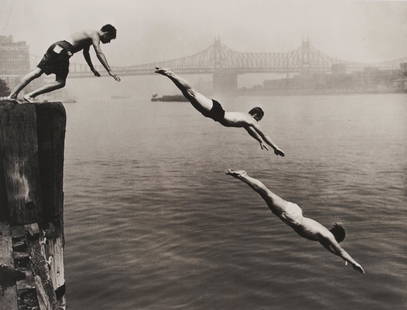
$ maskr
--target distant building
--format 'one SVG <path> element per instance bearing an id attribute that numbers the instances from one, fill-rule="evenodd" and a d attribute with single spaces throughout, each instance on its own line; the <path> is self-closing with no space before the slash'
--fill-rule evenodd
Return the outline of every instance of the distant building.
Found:
<path id="1" fill-rule="evenodd" d="M 401 63 L 400 66 L 400 68 L 402 72 L 406 77 L 407 75 L 407 63 Z"/>
<path id="2" fill-rule="evenodd" d="M 4 80 L 11 90 L 16 84 L 18 84 L 22 76 L 27 73 L 30 69 L 29 50 L 28 45 L 24 42 L 13 42 L 12 36 L 0 36 L 0 79 Z"/>
<path id="3" fill-rule="evenodd" d="M 28 72 L 30 68 L 29 51 L 28 45 L 24 42 L 13 42 L 12 36 L 0 36 L 0 76 L 8 76 L 19 75 L 24 74 Z"/>
<path id="4" fill-rule="evenodd" d="M 340 64 L 333 64 L 331 67 L 331 72 L 334 74 L 343 74 L 347 72 L 346 64 L 342 64 L 342 63 Z"/>
<path id="5" fill-rule="evenodd" d="M 407 91 L 407 78 L 400 78 L 400 70 L 380 70 L 374 67 L 366 67 L 363 71 L 348 73 L 343 73 L 346 67 L 335 67 L 332 73 L 323 73 L 301 74 L 295 75 L 291 78 L 267 80 L 263 81 L 263 86 L 256 90 L 258 91 L 286 93 L 294 92 L 321 93 L 341 93 L 364 92 L 394 92 Z M 406 70 L 407 73 L 407 65 Z"/>

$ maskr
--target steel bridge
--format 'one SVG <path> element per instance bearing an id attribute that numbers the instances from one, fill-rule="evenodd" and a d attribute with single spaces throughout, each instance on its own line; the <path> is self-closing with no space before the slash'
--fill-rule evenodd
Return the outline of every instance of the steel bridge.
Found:
<path id="1" fill-rule="evenodd" d="M 347 70 L 356 71 L 368 66 L 368 64 L 351 62 L 328 56 L 312 46 L 309 41 L 303 41 L 300 47 L 294 50 L 283 53 L 252 53 L 235 51 L 225 45 L 217 38 L 211 46 L 193 55 L 165 61 L 147 63 L 145 64 L 117 67 L 113 67 L 114 71 L 121 76 L 142 75 L 153 74 L 155 66 L 171 68 L 174 72 L 182 74 L 215 74 L 220 72 L 237 74 L 252 73 L 286 73 L 313 72 L 331 72 L 333 65 L 344 65 Z M 76 64 L 72 63 L 70 67 L 70 78 L 90 77 L 92 74 L 86 64 Z M 387 68 L 395 68 L 392 62 L 385 63 L 377 64 L 376 67 Z M 102 73 L 104 68 L 98 66 Z M 396 65 L 399 66 L 400 62 Z"/>
<path id="2" fill-rule="evenodd" d="M 213 74 L 213 86 L 215 90 L 236 90 L 238 86 L 238 82 L 237 78 L 239 74 L 256 73 L 278 73 L 282 74 L 297 73 L 319 73 L 355 71 L 361 71 L 368 67 L 373 67 L 381 70 L 386 69 L 400 70 L 400 63 L 407 60 L 403 59 L 373 64 L 351 62 L 328 56 L 311 45 L 309 41 L 303 41 L 300 47 L 291 51 L 283 53 L 268 52 L 258 53 L 240 52 L 233 50 L 224 44 L 218 38 L 209 47 L 193 55 L 169 60 L 129 66 L 115 67 L 111 67 L 119 76 L 152 75 L 156 66 L 169 68 L 178 74 Z M 70 78 L 84 78 L 93 76 L 86 64 L 76 64 L 72 63 L 70 67 Z M 106 74 L 102 66 L 97 66 L 98 71 L 103 74 Z"/>

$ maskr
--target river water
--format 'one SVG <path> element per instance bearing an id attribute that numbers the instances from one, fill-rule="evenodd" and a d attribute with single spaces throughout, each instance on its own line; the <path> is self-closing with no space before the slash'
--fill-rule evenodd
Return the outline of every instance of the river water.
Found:
<path id="1" fill-rule="evenodd" d="M 222 99 L 224 108 L 231 111 L 246 111 L 258 104 L 266 111 L 261 126 L 286 153 L 286 158 L 277 157 L 271 152 L 262 151 L 256 142 L 241 129 L 225 128 L 196 112 L 188 103 L 176 102 L 167 103 L 151 102 L 147 98 L 85 101 L 66 105 L 68 119 L 67 123 L 64 184 L 65 198 L 65 266 L 68 308 L 78 310 L 184 309 L 407 309 L 407 96 L 400 94 L 370 95 L 320 96 L 244 97 Z M 313 218 L 328 226 L 337 221 L 342 222 L 348 233 L 342 245 L 367 271 L 362 276 L 316 243 L 301 238 L 271 213 L 261 198 L 245 184 L 223 174 L 226 168 L 245 169 L 252 176 L 258 178 L 280 196 L 301 205 L 305 216 Z"/>

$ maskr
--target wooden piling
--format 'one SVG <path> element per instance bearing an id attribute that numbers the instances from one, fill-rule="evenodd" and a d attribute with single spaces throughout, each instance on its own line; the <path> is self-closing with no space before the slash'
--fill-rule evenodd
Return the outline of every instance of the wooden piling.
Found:
<path id="1" fill-rule="evenodd" d="M 65 287 L 63 257 L 64 238 L 63 221 L 63 168 L 66 115 L 62 103 L 16 104 L 11 101 L 0 101 L 0 267 L 0 310 L 29 309 L 65 309 Z"/>

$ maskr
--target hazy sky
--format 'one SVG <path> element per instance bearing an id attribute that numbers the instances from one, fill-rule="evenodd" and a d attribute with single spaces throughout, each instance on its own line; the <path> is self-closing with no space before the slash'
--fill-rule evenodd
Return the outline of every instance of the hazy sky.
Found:
<path id="1" fill-rule="evenodd" d="M 389 1 L 273 0 L 117 0 L 110 1 L 104 0 L 91 1 L 81 0 L 61 1 L 57 0 L 0 0 L 1 5 L 0 18 L 0 34 L 13 35 L 16 40 L 25 40 L 29 44 L 32 54 L 41 56 L 49 45 L 55 41 L 67 38 L 69 33 L 88 28 L 97 28 L 106 23 L 111 23 L 118 28 L 118 39 L 103 47 L 112 65 L 138 64 L 152 61 L 185 56 L 195 53 L 209 46 L 217 35 L 228 46 L 237 51 L 260 52 L 283 52 L 297 48 L 303 39 L 308 37 L 313 45 L 327 54 L 349 60 L 371 61 L 392 59 L 407 56 L 407 1 Z M 76 56 L 74 62 L 82 62 L 81 57 Z"/>

